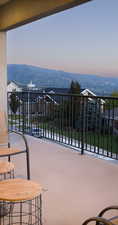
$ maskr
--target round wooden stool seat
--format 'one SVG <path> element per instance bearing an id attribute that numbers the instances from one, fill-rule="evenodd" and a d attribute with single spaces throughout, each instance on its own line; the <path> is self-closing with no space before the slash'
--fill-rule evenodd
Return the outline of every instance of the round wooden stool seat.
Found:
<path id="1" fill-rule="evenodd" d="M 118 216 L 114 217 L 109 220 L 114 224 L 112 225 L 118 225 Z"/>
<path id="2" fill-rule="evenodd" d="M 41 185 L 37 183 L 30 180 L 18 179 L 9 179 L 0 182 L 0 224 L 9 225 L 14 225 L 18 224 L 23 225 L 42 225 L 42 199 L 41 195 L 42 193 L 42 189 Z"/>
<path id="3" fill-rule="evenodd" d="M 39 196 L 42 192 L 42 188 L 39 184 L 29 180 L 19 179 L 9 179 L 0 182 L 0 200 L 13 202 L 18 201 L 30 200 L 36 198 L 34 197 Z"/>
<path id="4" fill-rule="evenodd" d="M 11 172 L 13 169 L 14 171 L 14 164 L 10 162 L 6 162 L 0 161 L 0 174 L 5 174 Z"/>

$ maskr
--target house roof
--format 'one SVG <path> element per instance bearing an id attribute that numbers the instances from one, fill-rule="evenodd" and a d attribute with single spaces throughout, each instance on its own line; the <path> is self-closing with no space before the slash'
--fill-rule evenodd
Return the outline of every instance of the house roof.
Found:
<path id="1" fill-rule="evenodd" d="M 51 88 L 46 88 L 44 89 L 46 93 L 50 93 L 55 94 L 53 93 L 60 94 L 62 93 L 67 94 L 69 92 L 69 88 L 57 88 L 53 87 Z"/>
<path id="2" fill-rule="evenodd" d="M 25 85 L 20 83 L 13 80 L 11 80 L 7 82 L 7 85 L 11 84 L 9 83 L 14 83 L 16 85 L 20 88 L 23 88 L 27 86 Z"/>
<path id="3" fill-rule="evenodd" d="M 81 94 L 87 96 L 87 95 L 92 96 L 96 96 L 96 94 L 92 92 L 92 91 L 88 89 L 85 89 L 81 91 Z"/>
<path id="4" fill-rule="evenodd" d="M 85 90 L 81 91 L 81 95 L 88 96 L 96 96 L 97 98 L 97 95 L 90 90 L 88 89 L 83 89 Z M 101 104 L 104 104 L 105 102 L 105 100 L 101 99 L 100 100 Z M 94 102 L 94 99 L 90 98 L 89 99 L 89 100 Z"/>

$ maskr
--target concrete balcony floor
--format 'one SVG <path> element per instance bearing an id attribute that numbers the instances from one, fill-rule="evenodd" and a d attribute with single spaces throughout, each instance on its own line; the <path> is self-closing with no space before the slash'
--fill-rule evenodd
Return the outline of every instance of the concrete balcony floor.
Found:
<path id="1" fill-rule="evenodd" d="M 43 197 L 43 225 L 81 225 L 83 221 L 89 217 L 97 215 L 100 210 L 107 206 L 112 205 L 118 205 L 118 164 L 111 161 L 107 161 L 99 158 L 85 154 L 82 157 L 79 153 L 72 150 L 71 149 L 50 141 L 42 139 L 38 139 L 33 137 L 27 136 L 28 141 L 30 148 L 31 172 L 31 178 L 35 181 L 40 182 L 46 191 L 44 192 Z M 26 173 L 24 156 L 16 156 L 13 160 L 16 166 L 16 176 L 24 178 Z M 13 142 L 15 146 L 22 145 L 21 141 L 16 137 Z"/>

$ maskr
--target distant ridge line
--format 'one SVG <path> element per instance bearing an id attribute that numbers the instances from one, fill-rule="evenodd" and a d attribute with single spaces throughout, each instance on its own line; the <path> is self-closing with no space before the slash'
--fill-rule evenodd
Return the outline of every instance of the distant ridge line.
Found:
<path id="1" fill-rule="evenodd" d="M 72 80 L 77 81 L 80 83 L 82 89 L 87 88 L 94 92 L 97 95 L 106 95 L 106 96 L 110 95 L 114 91 L 118 91 L 118 78 L 116 77 L 104 77 L 96 75 L 87 74 L 83 74 L 71 73 L 58 70 L 41 68 L 41 67 L 23 64 L 8 64 L 7 69 L 8 67 L 8 80 L 13 80 L 18 83 L 23 85 L 27 85 L 31 80 L 36 85 L 41 88 L 69 88 Z"/>

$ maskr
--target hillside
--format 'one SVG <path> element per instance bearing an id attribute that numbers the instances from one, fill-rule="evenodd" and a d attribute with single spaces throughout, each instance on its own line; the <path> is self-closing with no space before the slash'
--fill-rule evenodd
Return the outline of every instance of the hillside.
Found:
<path id="1" fill-rule="evenodd" d="M 67 88 L 69 87 L 72 80 L 77 80 L 80 84 L 82 89 L 83 88 L 88 88 L 95 92 L 96 94 L 101 95 L 110 95 L 114 90 L 118 90 L 118 78 L 116 77 L 102 77 L 94 75 L 80 74 L 70 73 L 62 71 L 46 69 L 34 66 L 26 65 L 13 64 L 9 64 L 8 67 L 8 80 L 13 80 L 19 83 L 26 84 L 27 84 L 32 80 L 33 83 L 40 87 L 50 87 Z"/>

